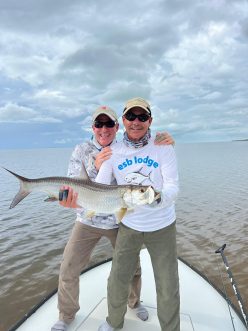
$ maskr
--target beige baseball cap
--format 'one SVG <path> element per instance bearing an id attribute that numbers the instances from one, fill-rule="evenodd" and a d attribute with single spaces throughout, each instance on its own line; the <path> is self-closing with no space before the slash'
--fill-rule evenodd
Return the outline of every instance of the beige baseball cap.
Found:
<path id="1" fill-rule="evenodd" d="M 138 97 L 128 100 L 125 104 L 125 106 L 123 111 L 123 115 L 125 115 L 130 109 L 135 107 L 139 107 L 143 109 L 150 115 L 151 115 L 150 105 L 149 104 L 145 99 Z"/>
<path id="2" fill-rule="evenodd" d="M 109 107 L 107 106 L 102 106 L 98 107 L 95 111 L 92 116 L 92 121 L 94 122 L 99 115 L 104 114 L 106 115 L 111 119 L 116 122 L 118 122 L 118 117 L 115 111 Z"/>

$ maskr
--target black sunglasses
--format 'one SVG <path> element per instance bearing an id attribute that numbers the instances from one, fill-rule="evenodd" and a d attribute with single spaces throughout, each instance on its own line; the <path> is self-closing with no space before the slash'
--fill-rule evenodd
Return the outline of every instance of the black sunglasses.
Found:
<path id="1" fill-rule="evenodd" d="M 138 120 L 142 122 L 146 122 L 150 117 L 149 115 L 145 114 L 141 114 L 137 115 L 129 111 L 130 112 L 128 112 L 123 116 L 129 121 L 134 121 L 137 117 L 138 119 Z"/>
<path id="2" fill-rule="evenodd" d="M 94 123 L 95 128 L 103 128 L 103 126 L 104 126 L 108 128 L 113 128 L 116 124 L 116 122 L 112 120 L 105 121 L 105 122 L 97 120 L 95 120 Z"/>

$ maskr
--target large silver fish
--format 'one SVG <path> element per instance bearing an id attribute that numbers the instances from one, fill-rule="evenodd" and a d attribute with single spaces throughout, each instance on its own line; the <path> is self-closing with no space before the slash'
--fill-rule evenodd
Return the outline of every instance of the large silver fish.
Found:
<path id="1" fill-rule="evenodd" d="M 150 204 L 155 200 L 159 198 L 159 193 L 155 191 L 151 186 L 123 185 L 106 185 L 97 183 L 90 180 L 83 165 L 80 177 L 76 178 L 64 177 L 48 177 L 32 179 L 26 178 L 15 173 L 5 168 L 3 168 L 20 180 L 20 187 L 19 191 L 14 198 L 10 206 L 10 209 L 14 207 L 29 194 L 33 191 L 38 191 L 47 193 L 49 198 L 44 201 L 54 201 L 59 199 L 59 191 L 62 186 L 68 186 L 72 188 L 74 192 L 78 192 L 77 204 L 86 210 L 89 217 L 100 213 L 115 214 L 118 221 L 122 219 L 128 210 L 132 210 L 135 206 L 140 205 Z"/>

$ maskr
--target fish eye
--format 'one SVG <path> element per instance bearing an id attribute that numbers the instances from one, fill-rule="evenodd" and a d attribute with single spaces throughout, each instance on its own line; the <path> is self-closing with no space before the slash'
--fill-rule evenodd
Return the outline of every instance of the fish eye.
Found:
<path id="1" fill-rule="evenodd" d="M 146 191 L 142 188 L 140 191 L 143 193 Z"/>

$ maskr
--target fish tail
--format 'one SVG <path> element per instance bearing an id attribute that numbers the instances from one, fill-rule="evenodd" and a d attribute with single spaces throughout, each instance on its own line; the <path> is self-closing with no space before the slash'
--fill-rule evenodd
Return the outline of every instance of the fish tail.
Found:
<path id="1" fill-rule="evenodd" d="M 16 177 L 17 177 L 20 183 L 20 188 L 18 192 L 14 198 L 9 208 L 11 209 L 13 208 L 28 195 L 32 192 L 31 191 L 29 187 L 31 185 L 28 185 L 30 181 L 29 179 L 19 175 L 5 168 L 3 168 L 7 171 Z"/>

